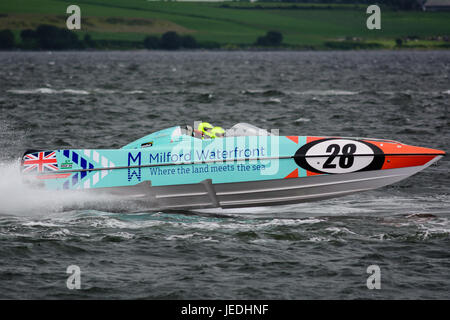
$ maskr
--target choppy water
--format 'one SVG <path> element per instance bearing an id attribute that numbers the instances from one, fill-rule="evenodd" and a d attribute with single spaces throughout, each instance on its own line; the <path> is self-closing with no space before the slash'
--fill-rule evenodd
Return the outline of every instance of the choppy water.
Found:
<path id="1" fill-rule="evenodd" d="M 450 52 L 393 52 L 167 52 L 0 53 L 0 298 L 45 298 L 304 299 L 381 298 L 385 299 L 450 298 L 450 190 L 448 157 L 422 172 L 400 183 L 377 190 L 326 201 L 288 206 L 187 212 L 153 212 L 130 202 L 30 190 L 20 184 L 17 162 L 25 148 L 117 148 L 150 132 L 177 124 L 191 124 L 197 120 L 205 120 L 224 127 L 243 121 L 268 129 L 278 128 L 282 134 L 309 135 L 366 136 L 398 140 L 405 143 L 450 151 Z M 367 266 L 376 264 L 381 268 L 381 290 L 367 290 Z M 66 269 L 71 264 L 81 268 L 81 290 L 68 290 Z"/>

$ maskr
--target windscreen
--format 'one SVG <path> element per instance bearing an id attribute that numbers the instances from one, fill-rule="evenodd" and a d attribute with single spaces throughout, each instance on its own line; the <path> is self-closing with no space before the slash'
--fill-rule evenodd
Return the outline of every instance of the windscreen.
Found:
<path id="1" fill-rule="evenodd" d="M 238 123 L 231 128 L 227 130 L 226 131 L 226 137 L 249 136 L 267 136 L 272 135 L 274 134 L 268 132 L 267 130 L 259 128 L 253 125 L 246 123 Z"/>

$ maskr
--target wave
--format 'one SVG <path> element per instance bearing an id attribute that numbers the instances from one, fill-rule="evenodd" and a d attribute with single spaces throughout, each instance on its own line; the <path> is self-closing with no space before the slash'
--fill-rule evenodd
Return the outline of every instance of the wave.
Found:
<path id="1" fill-rule="evenodd" d="M 85 95 L 90 94 L 89 92 L 85 90 L 69 89 L 63 89 L 59 90 L 48 88 L 39 88 L 35 89 L 15 89 L 7 90 L 7 92 L 15 94 L 59 94 L 63 93 L 77 95 L 77 94 L 81 95 Z"/>
<path id="2" fill-rule="evenodd" d="M 297 91 L 292 91 L 288 92 L 291 94 L 300 95 L 332 95 L 330 96 L 337 95 L 356 95 L 360 93 L 361 92 L 355 91 L 340 90 L 336 90 L 330 89 L 332 90 L 317 90 Z"/>
<path id="3" fill-rule="evenodd" d="M 123 93 L 128 94 L 142 94 L 146 92 L 142 90 L 132 90 L 130 91 L 126 91 Z"/>
<path id="4" fill-rule="evenodd" d="M 69 211 L 92 210 L 99 210 L 111 212 L 132 212 L 140 210 L 148 209 L 148 205 L 144 207 L 144 205 L 133 201 L 129 201 L 109 195 L 98 195 L 90 194 L 74 190 L 48 190 L 37 188 L 24 182 L 21 177 L 19 160 L 5 163 L 0 162 L 0 194 L 0 214 L 4 215 L 23 216 L 32 216 L 47 217 Z"/>
<path id="5" fill-rule="evenodd" d="M 312 120 L 308 118 L 307 118 L 299 118 L 294 121 L 296 122 L 308 122 Z"/>
<path id="6" fill-rule="evenodd" d="M 272 89 L 268 90 L 258 89 L 249 89 L 245 90 L 242 90 L 241 92 L 242 94 L 251 95 L 260 95 L 269 97 L 278 96 L 282 96 L 286 94 L 286 93 L 280 90 L 276 90 Z"/>
<path id="7" fill-rule="evenodd" d="M 274 96 L 280 96 L 288 94 L 299 95 L 356 95 L 360 93 L 359 91 L 339 90 L 332 89 L 324 90 L 317 90 L 295 91 L 284 91 L 272 89 L 271 90 L 255 89 L 247 89 L 240 92 L 243 94 L 253 95 Z"/>
<path id="8" fill-rule="evenodd" d="M 339 90 L 334 89 L 322 90 L 317 90 L 295 91 L 284 91 L 272 89 L 271 90 L 255 89 L 247 89 L 241 91 L 242 94 L 253 95 L 272 96 L 295 95 L 356 95 L 360 93 L 359 91 Z"/>
<path id="9" fill-rule="evenodd" d="M 46 94 L 58 94 L 81 95 L 87 95 L 95 93 L 98 94 L 113 94 L 117 93 L 130 94 L 130 95 L 135 94 L 142 94 L 146 92 L 142 90 L 117 91 L 117 90 L 97 88 L 90 91 L 77 89 L 63 89 L 41 88 L 34 89 L 11 89 L 6 91 L 13 94 L 23 95 Z"/>
<path id="10" fill-rule="evenodd" d="M 282 102 L 281 99 L 277 98 L 275 98 L 271 97 L 270 99 L 269 97 L 269 100 L 264 102 L 264 104 L 278 104 Z"/>
<path id="11" fill-rule="evenodd" d="M 258 89 L 248 89 L 240 91 L 241 94 L 269 97 L 271 102 L 279 102 L 278 97 L 288 95 L 303 95 L 307 96 L 311 95 L 322 96 L 342 96 L 363 94 L 364 95 L 372 94 L 377 95 L 405 95 L 418 94 L 427 95 L 450 94 L 450 90 L 438 91 L 412 91 L 408 90 L 392 91 L 362 91 L 340 90 L 333 89 L 321 90 L 289 91 L 285 91 L 272 89 L 268 90 Z M 13 94 L 21 94 L 25 95 L 30 94 L 66 94 L 77 95 L 100 94 L 144 94 L 146 91 L 138 89 L 134 90 L 116 90 L 112 89 L 96 88 L 89 91 L 81 89 L 55 89 L 44 87 L 45 88 L 25 89 L 11 89 L 6 91 Z M 190 93 L 207 94 L 203 92 L 180 90 L 165 90 L 163 91 L 153 90 L 151 94 L 183 94 Z"/>
<path id="12" fill-rule="evenodd" d="M 412 94 L 429 95 L 450 94 L 450 90 L 444 91 L 438 92 L 440 91 L 413 91 L 409 90 L 391 91 L 378 91 L 374 90 L 366 91 L 361 91 L 339 90 L 330 89 L 328 90 L 317 90 L 295 91 L 287 91 L 286 94 L 301 95 L 337 96 L 354 95 L 390 95 L 414 95 Z"/>

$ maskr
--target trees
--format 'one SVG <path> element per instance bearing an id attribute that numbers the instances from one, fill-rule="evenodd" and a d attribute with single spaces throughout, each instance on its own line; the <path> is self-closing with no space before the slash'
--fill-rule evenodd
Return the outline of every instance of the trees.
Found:
<path id="1" fill-rule="evenodd" d="M 21 30 L 20 36 L 22 40 L 21 48 L 26 49 L 35 49 L 58 50 L 75 49 L 92 48 L 96 48 L 96 41 L 93 40 L 89 34 L 85 34 L 83 41 L 79 41 L 77 34 L 67 29 L 45 24 L 37 26 L 36 30 L 28 29 Z"/>
<path id="2" fill-rule="evenodd" d="M 84 42 L 85 47 L 90 48 L 94 48 L 96 47 L 96 43 L 95 42 L 89 34 L 85 34 L 83 40 L 83 44 Z"/>
<path id="3" fill-rule="evenodd" d="M 0 31 L 0 49 L 9 49 L 14 48 L 15 44 L 15 40 L 14 35 L 12 31 L 8 29 L 5 29 Z"/>
<path id="4" fill-rule="evenodd" d="M 156 49 L 160 48 L 160 39 L 156 36 L 147 36 L 144 40 L 144 44 L 145 48 L 150 49 Z"/>
<path id="5" fill-rule="evenodd" d="M 59 50 L 66 49 L 73 49 L 81 47 L 81 43 L 75 33 L 69 30 L 49 25 L 39 25 L 36 31 L 36 35 L 40 48 L 45 49 Z"/>
<path id="6" fill-rule="evenodd" d="M 393 7 L 394 8 L 402 10 L 410 10 L 421 9 L 422 7 L 422 2 L 424 1 L 412 0 L 381 0 L 379 4 L 385 4 Z"/>
<path id="7" fill-rule="evenodd" d="M 144 40 L 144 46 L 148 49 L 157 49 L 176 50 L 182 48 L 191 49 L 198 48 L 199 45 L 194 37 L 189 35 L 181 36 L 177 34 L 177 33 L 173 31 L 165 32 L 160 39 L 156 36 L 147 36 Z"/>
<path id="8" fill-rule="evenodd" d="M 25 29 L 21 31 L 20 36 L 22 40 L 22 48 L 25 49 L 34 49 L 38 47 L 36 31 L 31 29 Z"/>
<path id="9" fill-rule="evenodd" d="M 35 40 L 36 36 L 36 31 L 31 29 L 23 29 L 20 34 L 22 41 L 31 41 Z"/>
<path id="10" fill-rule="evenodd" d="M 181 45 L 183 48 L 190 49 L 194 49 L 198 47 L 198 46 L 197 42 L 194 37 L 189 35 L 186 35 L 181 37 Z"/>
<path id="11" fill-rule="evenodd" d="M 181 38 L 177 33 L 173 31 L 169 31 L 169 32 L 164 33 L 161 38 L 161 48 L 168 50 L 175 50 L 180 48 L 182 43 Z"/>
<path id="12" fill-rule="evenodd" d="M 281 33 L 277 31 L 268 31 L 265 36 L 258 37 L 256 44 L 260 46 L 279 46 L 282 42 L 283 37 Z"/>

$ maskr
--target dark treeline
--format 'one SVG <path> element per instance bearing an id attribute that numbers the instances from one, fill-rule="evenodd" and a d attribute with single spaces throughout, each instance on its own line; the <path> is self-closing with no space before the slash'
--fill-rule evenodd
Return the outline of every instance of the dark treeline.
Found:
<path id="1" fill-rule="evenodd" d="M 316 4 L 360 4 L 369 5 L 376 4 L 386 6 L 396 9 L 403 10 L 414 10 L 421 9 L 426 0 L 266 0 L 260 0 L 257 2 L 272 2 L 293 3 Z M 248 7 L 248 9 L 263 9 L 265 6 L 257 6 Z M 299 6 L 298 9 L 309 9 L 304 7 L 303 8 Z M 325 7 L 328 9 L 333 9 L 333 7 Z M 312 7 L 310 8 L 318 9 L 318 7 Z M 337 10 L 340 7 L 336 7 Z"/>
<path id="2" fill-rule="evenodd" d="M 60 28 L 50 25 L 39 25 L 36 30 L 28 29 L 22 30 L 20 33 L 21 42 L 16 43 L 14 33 L 10 30 L 0 30 L 0 49 L 51 50 L 67 50 L 90 49 L 142 49 L 159 50 L 198 49 L 217 49 L 222 47 L 220 43 L 209 41 L 198 42 L 192 35 L 180 35 L 173 31 L 166 32 L 161 37 L 153 35 L 148 36 L 142 41 L 118 40 L 94 40 L 89 34 L 85 34 L 81 41 L 76 33 L 64 28 Z M 267 47 L 275 47 L 281 45 L 283 35 L 277 31 L 269 31 L 266 35 L 257 38 L 254 46 Z M 249 45 L 242 44 L 235 47 L 248 47 Z"/>
<path id="3" fill-rule="evenodd" d="M 180 49 L 195 49 L 199 48 L 210 49 L 214 49 L 222 47 L 219 43 L 207 41 L 203 42 L 197 42 L 193 36 L 187 35 L 179 35 L 173 31 L 166 32 L 161 37 L 155 36 L 148 36 L 142 41 L 118 40 L 94 40 L 89 34 L 85 34 L 81 41 L 76 33 L 65 28 L 60 28 L 50 25 L 39 25 L 35 30 L 29 29 L 22 30 L 20 33 L 21 42 L 16 42 L 14 34 L 10 29 L 0 30 L 0 49 L 61 50 L 90 49 L 141 49 L 145 48 L 150 49 L 175 50 Z"/>
<path id="4" fill-rule="evenodd" d="M 206 41 L 207 42 L 198 42 L 193 36 L 189 35 L 178 35 L 175 31 L 170 31 L 165 33 L 160 37 L 152 35 L 153 36 L 147 36 L 144 40 L 144 47 L 148 49 L 178 50 L 179 49 L 196 49 L 200 48 L 205 49 L 215 49 L 221 47 L 219 43 Z"/>
<path id="5" fill-rule="evenodd" d="M 15 41 L 13 31 L 5 29 L 7 30 L 0 30 L 0 49 L 10 49 L 15 47 Z"/>
<path id="6" fill-rule="evenodd" d="M 273 47 L 280 46 L 282 42 L 283 37 L 281 33 L 277 31 L 268 31 L 265 36 L 258 37 L 256 43 L 257 46 L 268 46 Z"/>
<path id="7" fill-rule="evenodd" d="M 83 48 L 83 42 L 79 40 L 77 35 L 73 32 L 67 29 L 63 28 L 59 28 L 54 26 L 48 25 L 39 25 L 36 30 L 28 29 L 22 30 L 20 34 L 24 48 L 29 48 L 50 49 L 55 50 L 72 49 L 76 49 Z"/>
<path id="8" fill-rule="evenodd" d="M 10 30 L 0 30 L 0 50 L 12 50 L 16 49 L 29 50 L 81 50 L 85 49 L 110 50 L 144 49 L 155 50 L 177 50 L 181 49 L 185 50 L 200 49 L 238 49 L 261 48 L 268 49 L 285 48 L 320 49 L 343 50 L 378 49 L 382 49 L 383 45 L 375 42 L 373 43 L 350 37 L 346 37 L 345 41 L 340 40 L 334 41 L 327 41 L 322 44 L 315 47 L 311 46 L 295 46 L 287 44 L 283 44 L 283 36 L 281 32 L 277 31 L 269 31 L 264 35 L 259 36 L 253 44 L 222 44 L 207 41 L 199 42 L 191 35 L 180 35 L 173 31 L 166 32 L 160 36 L 149 35 L 142 41 L 93 39 L 89 34 L 85 34 L 81 40 L 76 33 L 67 29 L 48 25 L 39 25 L 36 30 L 28 29 L 22 30 L 20 33 L 21 42 L 16 42 L 14 33 Z M 408 47 L 407 42 L 411 40 L 419 39 L 419 36 L 409 36 L 405 38 L 396 38 L 396 48 Z M 440 48 L 449 48 L 449 43 L 437 45 Z M 422 44 L 415 47 L 426 47 Z M 447 41 L 447 37 L 443 37 L 443 41 Z"/>

